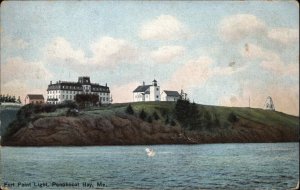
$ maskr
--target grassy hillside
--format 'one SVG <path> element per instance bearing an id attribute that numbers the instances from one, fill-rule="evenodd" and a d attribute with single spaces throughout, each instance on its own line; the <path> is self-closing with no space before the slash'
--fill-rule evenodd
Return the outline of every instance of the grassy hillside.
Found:
<path id="1" fill-rule="evenodd" d="M 265 110 L 256 108 L 236 107 L 225 107 L 217 106 L 199 105 L 198 103 L 197 107 L 200 112 L 204 111 L 209 113 L 213 120 L 215 116 L 219 118 L 221 127 L 224 127 L 233 125 L 228 119 L 229 115 L 232 113 L 238 117 L 236 118 L 242 119 L 269 126 L 277 125 L 291 127 L 299 126 L 299 117 L 294 116 L 286 114 L 281 112 Z M 175 119 L 176 117 L 174 111 L 176 102 L 134 102 L 136 103 L 131 103 L 136 115 L 143 109 L 144 109 L 146 113 L 151 114 L 155 111 L 164 119 L 167 115 Z M 111 106 L 107 109 L 102 107 L 103 112 L 108 110 L 114 112 L 120 112 L 124 111 L 128 105 L 128 103 L 124 104 L 115 104 Z M 95 112 L 101 113 L 101 109 L 97 109 L 97 111 L 87 111 L 87 113 L 91 113 Z"/>
<path id="2" fill-rule="evenodd" d="M 229 122 L 229 115 L 233 114 L 239 119 L 241 119 L 268 126 L 272 126 L 275 125 L 291 127 L 299 126 L 299 118 L 295 116 L 289 115 L 281 112 L 265 110 L 256 108 L 236 107 L 227 107 L 215 106 L 201 105 L 197 104 L 197 108 L 201 114 L 210 115 L 212 121 L 218 118 L 221 127 L 228 127 L 233 125 L 233 122 Z M 87 108 L 80 110 L 80 115 L 95 116 L 105 116 L 109 117 L 111 115 L 118 114 L 122 114 L 126 113 L 126 109 L 129 104 L 131 105 L 134 111 L 135 116 L 139 117 L 139 113 L 143 110 L 146 112 L 147 116 L 152 116 L 155 111 L 158 114 L 161 122 L 164 122 L 167 117 L 171 120 L 178 122 L 176 116 L 175 112 L 175 108 L 176 102 L 135 102 L 133 103 L 118 103 L 107 106 L 101 107 L 93 107 Z M 46 112 L 42 111 L 32 111 L 34 114 L 31 115 L 31 117 L 47 117 L 66 116 L 67 114 L 68 108 L 64 107 L 59 107 L 53 111 Z"/>

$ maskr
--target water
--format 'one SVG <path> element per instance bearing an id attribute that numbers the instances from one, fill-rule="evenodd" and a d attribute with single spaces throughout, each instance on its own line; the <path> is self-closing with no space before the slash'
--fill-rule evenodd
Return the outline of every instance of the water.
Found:
<path id="1" fill-rule="evenodd" d="M 296 186 L 299 178 L 299 143 L 263 143 L 261 144 L 218 144 L 196 145 L 163 145 L 151 146 L 156 152 L 155 157 L 147 157 L 145 150 L 146 146 L 110 146 L 88 147 L 47 147 L 35 148 L 1 147 L 1 154 L 2 186 L 5 182 L 15 185 L 9 189 L 95 189 L 100 188 L 105 184 L 104 189 L 209 189 L 288 189 Z M 60 187 L 52 186 L 52 182 L 63 183 L 79 183 L 77 187 Z M 21 188 L 16 186 L 20 182 L 31 186 Z M 83 182 L 92 183 L 92 188 L 83 186 Z M 37 183 L 43 183 L 48 187 L 37 187 Z"/>

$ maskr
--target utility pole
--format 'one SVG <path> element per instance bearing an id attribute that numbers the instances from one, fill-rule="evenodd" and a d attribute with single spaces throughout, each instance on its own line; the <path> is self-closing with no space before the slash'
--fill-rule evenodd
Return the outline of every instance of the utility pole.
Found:
<path id="1" fill-rule="evenodd" d="M 250 95 L 249 97 L 249 109 L 250 107 Z"/>

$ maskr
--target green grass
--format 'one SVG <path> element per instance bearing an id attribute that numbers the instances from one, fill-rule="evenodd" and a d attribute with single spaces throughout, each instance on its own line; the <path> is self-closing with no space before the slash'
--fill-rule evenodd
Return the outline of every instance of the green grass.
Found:
<path id="1" fill-rule="evenodd" d="M 299 126 L 299 118 L 295 116 L 287 115 L 287 114 L 275 111 L 270 111 L 256 108 L 238 107 L 226 107 L 216 106 L 200 105 L 199 103 L 198 108 L 201 113 L 208 112 L 211 116 L 213 121 L 217 117 L 220 122 L 220 126 L 229 126 L 233 124 L 228 121 L 228 117 L 230 113 L 234 113 L 238 118 L 248 120 L 257 123 L 270 126 L 274 125 L 289 126 Z M 134 115 L 138 117 L 142 109 L 146 112 L 148 116 L 153 114 L 155 112 L 159 115 L 161 124 L 164 122 L 167 116 L 171 119 L 175 119 L 174 109 L 175 109 L 176 102 L 133 102 L 131 103 L 118 103 L 107 106 L 99 107 L 92 107 L 80 110 L 81 114 L 79 115 L 96 116 L 103 116 L 107 117 L 120 113 L 124 114 L 126 109 L 129 104 L 131 104 L 134 111 Z M 38 116 L 44 117 L 48 117 L 65 116 L 67 112 L 68 108 L 62 108 L 57 110 L 54 112 L 47 113 L 45 112 L 39 113 Z"/>
<path id="2" fill-rule="evenodd" d="M 56 111 L 54 112 L 48 112 L 50 113 L 44 112 L 37 114 L 42 117 L 54 117 L 61 116 L 65 116 L 68 110 L 68 108 L 59 108 L 61 109 L 56 109 Z"/>
<path id="3" fill-rule="evenodd" d="M 199 109 L 204 109 L 202 108 L 209 110 L 210 112 L 219 114 L 220 118 L 220 120 L 224 122 L 228 117 L 228 115 L 232 112 L 240 118 L 244 118 L 244 119 L 270 126 L 274 125 L 291 126 L 299 126 L 299 119 L 298 117 L 289 115 L 281 112 L 265 110 L 257 108 L 237 107 L 225 107 L 211 106 L 207 106 L 199 105 Z"/>
<path id="4" fill-rule="evenodd" d="M 228 107 L 216 106 L 202 105 L 198 105 L 199 111 L 206 111 L 210 113 L 213 119 L 216 115 L 220 121 L 221 125 L 231 125 L 227 118 L 232 111 L 238 118 L 240 118 L 248 120 L 265 125 L 272 126 L 272 125 L 293 126 L 299 126 L 299 119 L 298 117 L 275 111 L 272 111 L 255 108 L 239 107 Z M 98 115 L 108 115 L 118 113 L 125 113 L 126 107 L 131 104 L 136 116 L 140 113 L 143 108 L 147 115 L 152 115 L 154 111 L 160 116 L 160 120 L 164 120 L 167 114 L 171 119 L 175 117 L 174 113 L 174 109 L 176 104 L 175 102 L 134 102 L 130 103 L 125 103 L 113 104 L 107 107 L 102 107 L 88 110 L 83 112 L 87 114 Z"/>

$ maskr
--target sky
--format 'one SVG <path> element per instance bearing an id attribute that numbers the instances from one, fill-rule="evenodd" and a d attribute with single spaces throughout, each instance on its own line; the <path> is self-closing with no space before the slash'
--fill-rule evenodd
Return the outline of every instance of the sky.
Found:
<path id="1" fill-rule="evenodd" d="M 46 90 L 51 81 L 77 81 L 79 76 L 91 76 L 91 82 L 109 85 L 113 99 L 113 103 L 122 102 L 129 102 L 133 100 L 132 91 L 144 82 L 149 85 L 155 78 L 162 90 L 183 90 L 187 93 L 190 100 L 200 104 L 224 106 L 245 107 L 249 106 L 262 109 L 268 96 L 272 97 L 276 110 L 294 115 L 299 115 L 299 4 L 293 1 L 105 1 L 3 1 L 1 7 L 1 93 L 21 96 L 22 101 L 27 94 L 37 93 L 46 95 Z"/>

